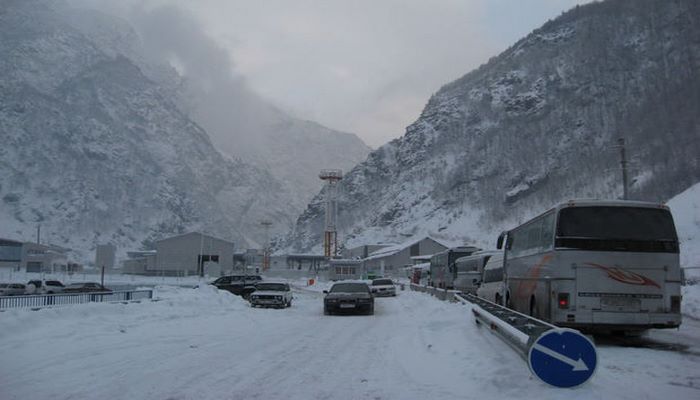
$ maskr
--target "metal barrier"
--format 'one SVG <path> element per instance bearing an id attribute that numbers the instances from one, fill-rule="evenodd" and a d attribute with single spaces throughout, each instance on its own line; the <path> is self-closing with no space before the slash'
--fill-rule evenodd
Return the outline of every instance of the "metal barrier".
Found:
<path id="1" fill-rule="evenodd" d="M 456 294 L 461 293 L 455 290 L 443 289 L 430 286 L 424 286 L 411 283 L 410 286 L 411 290 L 429 294 L 441 300 L 446 301 L 456 301 Z"/>
<path id="2" fill-rule="evenodd" d="M 471 294 L 458 294 L 454 297 L 463 303 L 468 303 L 472 305 L 472 312 L 477 320 L 490 328 L 492 332 L 498 335 L 518 353 L 522 357 L 526 360 L 530 348 L 535 341 L 546 331 L 557 328 L 556 326 L 546 322 L 515 311 Z"/>
<path id="3" fill-rule="evenodd" d="M 97 292 L 35 295 L 5 296 L 0 296 L 0 310 L 12 308 L 31 308 L 36 309 L 44 307 L 83 304 L 93 302 L 122 302 L 135 301 L 153 298 L 153 290 L 131 290 L 129 291 Z"/>
<path id="4" fill-rule="evenodd" d="M 597 353 L 593 342 L 576 330 L 557 327 L 549 323 L 523 314 L 470 294 L 456 294 L 454 298 L 465 304 L 469 303 L 477 322 L 488 326 L 492 332 L 499 336 L 527 362 L 531 372 L 544 382 L 556 387 L 567 388 L 578 386 L 588 381 L 595 371 L 598 363 Z"/>

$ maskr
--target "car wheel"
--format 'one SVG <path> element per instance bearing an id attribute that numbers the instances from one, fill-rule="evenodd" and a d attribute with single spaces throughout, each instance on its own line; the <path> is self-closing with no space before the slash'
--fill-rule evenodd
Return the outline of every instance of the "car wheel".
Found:
<path id="1" fill-rule="evenodd" d="M 287 307 L 291 307 L 292 305 L 292 300 L 289 300 L 287 304 Z"/>
<path id="2" fill-rule="evenodd" d="M 329 309 L 324 307 L 324 315 L 330 315 L 331 313 Z"/>

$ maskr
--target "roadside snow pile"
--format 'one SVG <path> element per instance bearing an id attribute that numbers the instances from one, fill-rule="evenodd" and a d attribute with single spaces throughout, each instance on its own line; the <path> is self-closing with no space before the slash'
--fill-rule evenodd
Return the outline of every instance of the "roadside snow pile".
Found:
<path id="1" fill-rule="evenodd" d="M 690 286 L 686 286 L 682 288 L 682 313 L 689 316 L 700 320 L 700 285 L 696 284 Z"/>
<path id="2" fill-rule="evenodd" d="M 698 268 L 698 271 L 687 270 L 688 275 L 696 276 L 700 277 L 700 184 L 699 182 L 667 202 L 672 212 L 677 230 L 681 248 L 681 266 L 685 267 Z"/>

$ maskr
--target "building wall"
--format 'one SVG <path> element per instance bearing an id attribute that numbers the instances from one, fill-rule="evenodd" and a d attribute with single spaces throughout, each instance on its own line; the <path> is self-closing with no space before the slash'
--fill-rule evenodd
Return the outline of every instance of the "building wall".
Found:
<path id="1" fill-rule="evenodd" d="M 197 233 L 191 233 L 155 242 L 157 252 L 155 269 L 167 273 L 194 275 L 198 273 L 198 265 L 199 255 L 218 256 L 218 262 L 222 271 L 225 273 L 229 272 L 233 267 L 233 243 Z"/>
<path id="2" fill-rule="evenodd" d="M 365 270 L 369 272 L 381 273 L 382 261 L 384 264 L 384 275 L 389 276 L 401 276 L 403 267 L 413 264 L 412 256 L 421 255 L 430 255 L 445 250 L 446 247 L 429 238 L 426 238 L 418 242 L 417 252 L 414 247 L 413 255 L 411 249 L 414 246 L 409 246 L 394 254 L 379 258 L 369 260 L 365 260 Z"/>
<path id="3" fill-rule="evenodd" d="M 31 242 L 25 242 L 22 247 L 22 255 L 21 268 L 27 272 L 61 272 L 67 270 L 68 260 L 67 255 L 56 250 L 56 248 Z"/>

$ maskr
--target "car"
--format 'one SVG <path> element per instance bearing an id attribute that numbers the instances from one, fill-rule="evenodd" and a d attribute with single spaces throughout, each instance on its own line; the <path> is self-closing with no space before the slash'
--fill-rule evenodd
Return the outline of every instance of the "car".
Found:
<path id="1" fill-rule="evenodd" d="M 276 282 L 262 282 L 255 285 L 255 291 L 249 295 L 249 300 L 252 307 L 272 307 L 283 308 L 291 306 L 293 297 L 290 286 L 286 283 Z"/>
<path id="2" fill-rule="evenodd" d="M 240 295 L 246 298 L 253 292 L 255 291 L 255 285 L 263 281 L 262 277 L 258 275 L 227 275 L 219 278 L 210 283 L 221 290 L 226 290 L 236 295 Z"/>
<path id="3" fill-rule="evenodd" d="M 341 281 L 333 284 L 329 291 L 324 290 L 324 314 L 327 315 L 340 312 L 363 312 L 369 315 L 374 315 L 374 297 L 369 286 L 364 282 Z"/>
<path id="4" fill-rule="evenodd" d="M 0 296 L 24 295 L 26 290 L 26 286 L 24 284 L 10 283 L 0 283 Z"/>
<path id="5" fill-rule="evenodd" d="M 30 280 L 26 286 L 26 294 L 51 294 L 62 293 L 65 287 L 60 281 L 54 280 Z"/>
<path id="6" fill-rule="evenodd" d="M 394 283 L 391 279 L 383 278 L 378 279 L 374 279 L 371 284 L 371 290 L 374 296 L 378 297 L 385 296 L 396 296 L 396 287 Z"/>
<path id="7" fill-rule="evenodd" d="M 111 292 L 112 290 L 105 287 L 99 283 L 93 282 L 82 282 L 80 283 L 72 283 L 65 287 L 62 293 L 79 293 L 102 292 Z"/>

